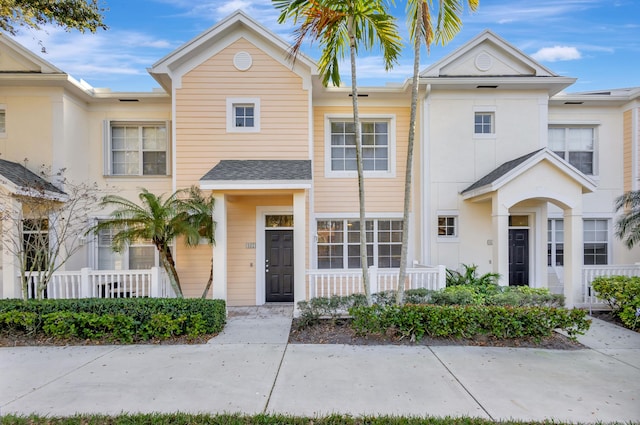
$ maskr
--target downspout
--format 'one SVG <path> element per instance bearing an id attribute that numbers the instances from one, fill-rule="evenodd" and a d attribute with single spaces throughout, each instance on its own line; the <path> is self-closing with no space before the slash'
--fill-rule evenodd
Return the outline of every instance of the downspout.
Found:
<path id="1" fill-rule="evenodd" d="M 431 84 L 426 84 L 426 91 L 422 103 L 422 113 L 420 114 L 421 144 L 420 178 L 421 196 L 421 202 L 422 204 L 420 218 L 421 260 L 422 264 L 427 265 L 431 264 L 430 245 L 430 241 L 431 237 L 428 224 L 430 221 L 431 213 L 429 209 L 430 205 L 429 198 L 430 189 L 429 168 L 429 130 L 427 126 L 429 122 L 429 100 L 431 92 Z"/>

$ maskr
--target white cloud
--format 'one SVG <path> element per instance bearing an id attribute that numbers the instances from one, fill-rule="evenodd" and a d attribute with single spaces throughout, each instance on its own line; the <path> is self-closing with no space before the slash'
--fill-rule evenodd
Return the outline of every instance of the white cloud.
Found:
<path id="1" fill-rule="evenodd" d="M 548 47 L 542 48 L 530 56 L 532 56 L 535 60 L 549 62 L 564 61 L 581 59 L 582 56 L 580 52 L 576 47 L 564 46 L 559 46 L 557 45 L 553 47 Z"/>

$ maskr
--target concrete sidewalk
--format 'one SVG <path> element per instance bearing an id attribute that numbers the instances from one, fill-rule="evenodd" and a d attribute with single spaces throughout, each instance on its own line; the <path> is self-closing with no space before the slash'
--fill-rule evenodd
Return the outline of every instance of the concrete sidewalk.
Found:
<path id="1" fill-rule="evenodd" d="M 0 413 L 67 415 L 78 413 L 163 412 L 197 412 L 288 413 L 298 415 L 323 415 L 328 413 L 454 416 L 466 415 L 496 419 L 542 420 L 547 419 L 576 422 L 640 421 L 640 334 L 595 319 L 591 331 L 579 340 L 590 348 L 574 351 L 514 348 L 311 345 L 286 345 L 291 320 L 291 307 L 232 309 L 226 330 L 207 344 L 194 346 L 154 346 L 48 347 L 0 348 Z"/>

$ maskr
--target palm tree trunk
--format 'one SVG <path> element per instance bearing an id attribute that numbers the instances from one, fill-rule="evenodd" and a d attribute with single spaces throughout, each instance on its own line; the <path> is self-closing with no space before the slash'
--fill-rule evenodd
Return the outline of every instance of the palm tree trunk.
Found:
<path id="1" fill-rule="evenodd" d="M 176 294 L 177 298 L 183 298 L 183 294 L 179 279 L 179 278 L 171 252 L 169 248 L 161 246 L 157 246 L 160 256 L 160 260 L 168 275 L 170 283 Z"/>
<path id="2" fill-rule="evenodd" d="M 211 260 L 210 274 L 205 288 L 201 296 L 202 299 L 206 299 L 207 295 L 209 290 L 212 285 L 213 277 L 213 257 Z"/>
<path id="3" fill-rule="evenodd" d="M 409 132 L 408 139 L 405 181 L 403 216 L 403 229 L 402 238 L 401 257 L 396 298 L 396 303 L 400 306 L 404 301 L 404 295 L 407 265 L 409 232 L 409 213 L 411 205 L 413 155 L 417 112 L 417 106 L 419 87 L 419 82 L 420 52 L 422 37 L 420 36 L 421 32 L 416 29 L 414 41 L 414 62 L 412 82 L 412 89 Z M 418 1 L 418 16 L 422 16 L 423 1 Z"/>
<path id="4" fill-rule="evenodd" d="M 355 34 L 353 30 L 353 19 L 350 17 L 349 28 L 351 69 L 352 91 L 352 97 L 354 121 L 358 186 L 359 206 L 360 234 L 360 259 L 362 271 L 362 280 L 368 306 L 372 305 L 372 297 L 369 279 L 367 253 L 366 228 L 365 199 L 362 153 L 362 146 L 360 122 L 358 104 L 358 96 L 356 72 L 356 45 Z"/>

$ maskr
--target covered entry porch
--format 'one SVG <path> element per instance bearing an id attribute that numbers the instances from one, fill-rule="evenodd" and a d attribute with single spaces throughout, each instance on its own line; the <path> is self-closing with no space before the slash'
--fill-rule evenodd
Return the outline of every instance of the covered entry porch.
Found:
<path id="1" fill-rule="evenodd" d="M 491 217 L 479 218 L 490 226 L 491 239 L 486 242 L 491 246 L 491 257 L 492 271 L 500 274 L 502 285 L 526 285 L 534 287 L 548 287 L 547 258 L 547 226 L 549 205 L 554 205 L 561 209 L 564 221 L 564 246 L 563 291 L 566 305 L 571 308 L 582 301 L 583 231 L 583 194 L 594 191 L 596 187 L 594 182 L 548 149 L 542 149 L 503 164 L 461 192 L 463 199 L 470 203 L 490 203 Z"/>
<path id="2" fill-rule="evenodd" d="M 224 299 L 229 306 L 260 305 L 271 302 L 295 302 L 306 299 L 305 274 L 307 230 L 307 193 L 311 186 L 311 170 L 310 161 L 255 161 L 222 161 L 201 179 L 200 186 L 202 190 L 212 190 L 215 199 L 214 218 L 216 223 L 215 244 L 213 248 L 213 298 Z"/>

